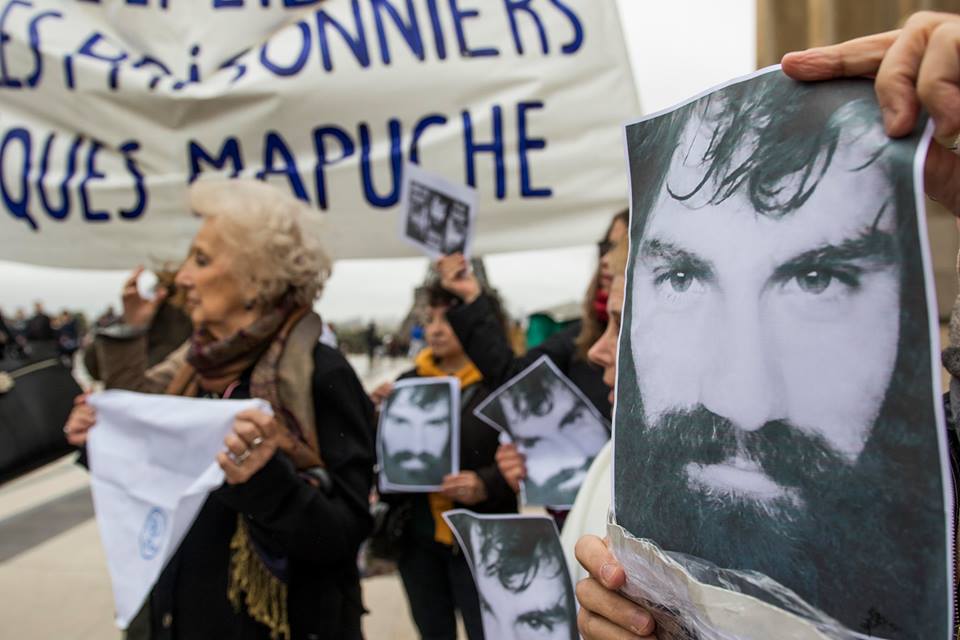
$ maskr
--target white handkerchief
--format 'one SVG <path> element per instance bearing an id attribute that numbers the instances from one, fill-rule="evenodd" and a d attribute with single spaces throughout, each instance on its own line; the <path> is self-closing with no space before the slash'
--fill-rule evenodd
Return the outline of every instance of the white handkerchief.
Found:
<path id="1" fill-rule="evenodd" d="M 90 396 L 88 402 L 97 412 L 96 426 L 90 432 L 87 446 L 95 513 L 112 581 L 118 627 L 125 629 L 142 605 L 166 563 L 176 550 L 195 519 L 209 492 L 222 484 L 224 475 L 216 461 L 216 454 L 224 449 L 223 440 L 230 431 L 236 414 L 243 410 L 253 408 L 272 414 L 269 404 L 262 400 L 209 400 L 118 391 L 107 391 Z"/>

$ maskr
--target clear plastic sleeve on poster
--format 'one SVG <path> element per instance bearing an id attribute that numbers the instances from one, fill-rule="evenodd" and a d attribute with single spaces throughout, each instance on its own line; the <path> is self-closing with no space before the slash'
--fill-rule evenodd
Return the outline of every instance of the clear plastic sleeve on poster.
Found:
<path id="1" fill-rule="evenodd" d="M 851 631 L 822 612 L 805 603 L 790 590 L 764 575 L 754 572 L 721 569 L 702 559 L 683 554 L 665 553 L 652 540 L 635 538 L 618 525 L 609 520 L 607 530 L 612 552 L 625 569 L 627 581 L 620 593 L 649 610 L 657 622 L 657 640 L 835 640 L 877 640 L 877 636 L 868 636 Z"/>

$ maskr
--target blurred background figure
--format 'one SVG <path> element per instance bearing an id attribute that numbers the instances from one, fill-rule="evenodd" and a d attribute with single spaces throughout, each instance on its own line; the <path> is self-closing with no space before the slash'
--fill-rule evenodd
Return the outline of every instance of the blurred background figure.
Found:
<path id="1" fill-rule="evenodd" d="M 4 359 L 7 351 L 11 346 L 13 342 L 12 332 L 7 323 L 2 309 L 0 309 L 0 360 Z"/>
<path id="2" fill-rule="evenodd" d="M 27 320 L 25 332 L 25 336 L 28 342 L 35 347 L 42 345 L 46 347 L 55 340 L 56 336 L 52 324 L 51 319 L 46 313 L 42 302 L 38 301 L 34 303 L 34 314 Z"/>
<path id="3" fill-rule="evenodd" d="M 96 325 L 98 328 L 102 328 L 113 325 L 119 321 L 120 317 L 117 315 L 113 306 L 109 305 L 103 314 L 98 317 L 96 321 Z"/>
<path id="4" fill-rule="evenodd" d="M 72 367 L 73 356 L 79 348 L 81 335 L 80 334 L 80 327 L 78 318 L 67 309 L 63 309 L 52 322 L 52 324 L 56 337 L 59 353 L 65 363 Z"/>
<path id="5" fill-rule="evenodd" d="M 373 369 L 375 361 L 377 349 L 381 346 L 382 343 L 377 331 L 377 327 L 375 322 L 371 321 L 366 328 L 364 335 L 365 345 L 368 358 L 368 371 Z"/>

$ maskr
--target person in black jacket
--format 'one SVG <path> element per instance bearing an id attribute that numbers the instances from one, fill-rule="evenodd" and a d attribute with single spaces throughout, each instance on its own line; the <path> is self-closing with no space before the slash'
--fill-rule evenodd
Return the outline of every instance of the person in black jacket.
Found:
<path id="1" fill-rule="evenodd" d="M 3 360 L 7 349 L 13 342 L 12 332 L 6 323 L 4 317 L 2 310 L 0 310 L 0 360 Z"/>
<path id="2" fill-rule="evenodd" d="M 329 272 L 329 261 L 301 221 L 309 215 L 297 200 L 262 182 L 238 180 L 227 183 L 197 182 L 190 189 L 192 210 L 206 218 L 176 279 L 195 330 L 191 340 L 154 368 L 147 369 L 147 328 L 159 304 L 137 294 L 137 270 L 124 286 L 124 324 L 105 329 L 98 342 L 106 387 L 205 398 L 262 398 L 272 404 L 273 416 L 254 410 L 239 413 L 217 461 L 225 473 L 225 484 L 211 493 L 126 634 L 129 640 L 297 639 L 359 640 L 363 608 L 356 560 L 358 548 L 373 527 L 368 504 L 374 458 L 373 408 L 354 372 L 340 353 L 318 342 L 323 322 L 310 309 Z M 81 396 L 65 428 L 70 443 L 82 446 L 97 417 Z"/>
<path id="3" fill-rule="evenodd" d="M 614 216 L 603 238 L 598 244 L 600 260 L 587 292 L 581 319 L 520 357 L 515 356 L 502 331 L 497 328 L 498 320 L 492 312 L 491 298 L 482 292 L 480 285 L 461 253 L 440 258 L 436 264 L 442 287 L 464 302 L 448 312 L 449 322 L 468 355 L 477 365 L 491 389 L 495 389 L 523 370 L 543 355 L 547 355 L 557 366 L 587 397 L 607 420 L 611 415 L 609 389 L 603 382 L 601 369 L 590 363 L 586 356 L 587 350 L 602 334 L 607 322 L 606 302 L 613 275 L 604 258 L 617 243 L 626 238 L 628 213 L 624 211 Z M 526 473 L 523 455 L 514 444 L 501 445 L 497 455 L 499 468 L 515 491 L 519 491 L 519 484 Z M 563 512 L 555 515 L 562 525 Z"/>
<path id="4" fill-rule="evenodd" d="M 50 317 L 45 313 L 44 308 L 41 302 L 37 301 L 35 304 L 35 314 L 27 321 L 26 330 L 26 337 L 29 342 L 49 342 L 55 339 L 55 334 Z"/>
<path id="5" fill-rule="evenodd" d="M 402 547 L 398 565 L 414 621 L 424 640 L 455 640 L 457 636 L 455 612 L 460 611 L 469 640 L 481 640 L 484 636 L 477 592 L 463 553 L 456 546 L 452 532 L 440 515 L 445 511 L 462 507 L 481 513 L 515 513 L 517 509 L 515 493 L 498 470 L 495 460 L 498 438 L 497 432 L 476 417 L 472 411 L 487 395 L 490 389 L 480 372 L 467 356 L 445 317 L 458 300 L 436 284 L 428 292 L 428 317 L 425 323 L 427 347 L 417 355 L 415 368 L 401 375 L 400 379 L 415 377 L 453 376 L 459 379 L 461 386 L 460 447 L 460 473 L 445 476 L 439 493 L 384 494 L 381 498 L 394 510 L 408 510 L 409 517 L 404 528 Z M 375 403 L 380 404 L 389 394 L 393 386 L 388 383 L 376 389 L 372 395 Z M 495 299 L 491 299 L 495 316 L 500 314 Z M 503 324 L 501 315 L 497 330 L 503 332 Z"/>

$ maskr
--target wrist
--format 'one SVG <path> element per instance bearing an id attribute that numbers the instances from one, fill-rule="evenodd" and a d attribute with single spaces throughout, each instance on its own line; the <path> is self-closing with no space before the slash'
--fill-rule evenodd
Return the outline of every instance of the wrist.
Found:
<path id="1" fill-rule="evenodd" d="M 488 495 L 485 483 L 481 477 L 476 473 L 476 481 L 475 494 L 477 502 L 482 502 L 488 499 Z"/>

